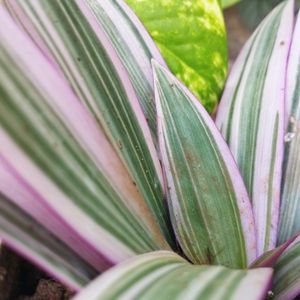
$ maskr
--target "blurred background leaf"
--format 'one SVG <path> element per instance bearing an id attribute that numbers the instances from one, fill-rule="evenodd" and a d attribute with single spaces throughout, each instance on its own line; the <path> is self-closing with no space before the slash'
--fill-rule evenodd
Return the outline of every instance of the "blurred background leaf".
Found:
<path id="1" fill-rule="evenodd" d="M 223 8 L 226 8 L 231 6 L 239 2 L 241 0 L 221 0 L 221 4 Z"/>
<path id="2" fill-rule="evenodd" d="M 133 9 L 142 21 L 156 42 L 169 66 L 179 79 L 185 83 L 201 101 L 209 112 L 212 112 L 216 105 L 223 89 L 224 83 L 227 73 L 227 63 L 228 57 L 226 33 L 221 6 L 219 0 L 195 0 L 191 1 L 173 0 L 127 0 L 127 2 Z"/>
<path id="3" fill-rule="evenodd" d="M 278 3 L 282 2 L 282 0 L 243 0 L 245 1 L 241 1 L 238 5 L 239 12 L 242 19 L 245 24 L 250 30 L 254 30 L 261 21 Z"/>

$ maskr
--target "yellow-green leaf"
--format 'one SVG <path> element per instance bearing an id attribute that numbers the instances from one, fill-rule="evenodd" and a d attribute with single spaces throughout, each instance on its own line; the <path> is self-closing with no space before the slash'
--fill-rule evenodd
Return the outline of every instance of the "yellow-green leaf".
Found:
<path id="1" fill-rule="evenodd" d="M 202 102 L 210 112 L 214 109 L 223 88 L 224 82 L 227 72 L 227 52 L 226 35 L 222 13 L 218 0 L 190 0 L 186 1 L 178 0 L 127 0 L 128 3 L 134 10 L 140 18 L 156 42 L 160 49 L 170 68 L 177 77 L 185 83 L 188 87 Z"/>

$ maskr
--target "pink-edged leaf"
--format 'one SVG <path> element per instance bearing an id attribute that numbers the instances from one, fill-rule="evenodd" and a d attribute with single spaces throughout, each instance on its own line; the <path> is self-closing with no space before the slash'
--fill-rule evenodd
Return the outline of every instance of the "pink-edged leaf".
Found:
<path id="1" fill-rule="evenodd" d="M 237 162 L 253 204 L 255 223 L 256 223 L 259 255 L 276 247 L 278 227 L 280 196 L 281 169 L 283 157 L 284 139 L 284 106 L 286 73 L 288 54 L 292 35 L 294 18 L 294 1 L 290 0 L 282 3 L 274 9 L 255 32 L 242 51 L 229 77 L 216 119 L 216 123 L 227 142 Z"/>
<path id="2" fill-rule="evenodd" d="M 298 16 L 293 36 L 288 65 L 286 89 L 286 114 L 285 118 L 286 122 L 285 143 L 285 155 L 284 159 L 281 198 L 280 219 L 280 223 L 278 243 L 281 244 L 300 231 L 300 158 L 300 134 L 300 95 L 299 97 L 300 81 L 299 71 L 300 69 L 300 44 L 299 40 L 300 32 L 300 16 Z"/>
<path id="3" fill-rule="evenodd" d="M 206 264 L 219 264 L 236 268 L 244 268 L 256 258 L 256 242 L 254 222 L 251 206 L 244 184 L 228 147 L 208 114 L 196 98 L 169 72 L 157 63 L 153 61 L 155 82 L 156 102 L 158 117 L 159 143 L 168 191 L 168 201 L 173 225 L 178 241 L 186 256 L 195 263 Z"/>
<path id="4" fill-rule="evenodd" d="M 112 264 L 103 257 L 98 249 L 87 243 L 87 241 L 73 228 L 69 224 L 65 222 L 63 218 L 37 193 L 33 187 L 29 185 L 7 161 L 0 155 L 0 187 L 1 193 L 16 205 L 22 208 L 28 215 L 41 224 L 54 235 L 65 243 L 77 253 L 80 257 L 86 261 L 97 270 L 104 270 L 110 267 Z"/>
<path id="5" fill-rule="evenodd" d="M 55 62 L 56 67 L 71 86 L 77 97 L 88 109 L 93 115 L 98 125 L 102 130 L 117 154 L 121 159 L 156 220 L 169 243 L 174 245 L 174 239 L 170 224 L 167 208 L 164 202 L 164 189 L 161 168 L 150 130 L 127 71 L 109 36 L 100 23 L 94 11 L 89 4 L 90 2 L 78 0 L 74 1 L 64 0 L 42 1 L 30 0 L 26 1 L 18 0 L 6 0 L 6 6 L 34 41 L 51 60 Z"/>
<path id="6" fill-rule="evenodd" d="M 284 252 L 299 236 L 299 234 L 297 234 L 297 235 L 293 237 L 280 246 L 276 248 L 265 253 L 259 257 L 251 264 L 251 268 L 268 267 L 273 267 Z"/>
<path id="7" fill-rule="evenodd" d="M 105 300 L 121 299 L 134 300 L 151 300 L 155 299 L 159 300 L 172 299 L 183 300 L 190 299 L 213 300 L 265 300 L 269 288 L 273 270 L 269 268 L 264 268 L 253 270 L 234 270 L 219 266 L 193 265 L 174 253 L 160 251 L 138 256 L 111 269 L 97 278 L 77 295 L 73 300 L 94 300 L 98 299 Z"/>
<path id="8" fill-rule="evenodd" d="M 154 99 L 153 79 L 151 63 L 151 59 L 154 58 L 162 64 L 167 66 L 156 45 L 143 25 L 135 14 L 123 0 L 109 1 L 111 0 L 75 0 L 88 20 L 91 20 L 91 13 L 97 21 L 93 24 L 96 31 L 98 27 L 105 32 L 125 67 L 128 72 L 129 76 L 149 125 L 155 144 L 157 142 L 156 113 Z"/>
<path id="9" fill-rule="evenodd" d="M 154 58 L 163 65 L 166 65 L 155 43 L 139 19 L 126 3 L 122 0 L 111 1 L 109 0 L 76 0 L 77 5 L 80 7 L 82 12 L 88 20 L 94 20 L 93 26 L 96 31 L 100 28 L 108 37 L 127 71 L 149 125 L 153 137 L 156 143 L 156 115 L 154 101 L 153 78 L 151 64 L 151 58 Z M 3 2 L 8 11 L 14 16 L 20 26 L 27 31 L 38 46 L 51 61 L 59 68 L 49 49 L 34 24 L 27 15 L 29 13 L 27 9 L 21 5 L 15 0 L 5 0 Z"/>
<path id="10" fill-rule="evenodd" d="M 78 291 L 92 279 L 99 274 L 93 267 L 82 260 L 82 258 L 75 253 L 70 246 L 57 239 L 57 237 L 44 228 L 42 224 L 37 222 L 18 207 L 9 199 L 4 196 L 0 193 L 0 235 L 4 240 L 6 245 L 31 261 L 36 265 L 45 271 L 51 276 L 59 280 L 68 286 Z"/>
<path id="11" fill-rule="evenodd" d="M 98 269 L 121 261 L 136 254 L 161 249 L 169 249 L 153 216 L 124 164 L 91 114 L 76 97 L 65 80 L 16 25 L 1 5 L 0 10 L 0 31 L 0 136 L 1 152 L 0 191 L 37 220 L 67 243 L 74 237 L 73 245 L 78 247 L 75 252 L 87 259 L 88 253 L 81 253 L 87 249 L 92 249 L 89 262 L 93 263 L 96 259 L 104 259 L 94 264 Z M 68 235 L 75 231 L 75 236 Z M 57 234 L 60 229 L 64 231 Z"/>
<path id="12" fill-rule="evenodd" d="M 274 296 L 275 294 L 274 300 L 292 300 L 300 295 L 300 237 L 298 232 L 298 237 L 284 252 L 280 257 L 275 265 L 274 271 L 273 288 Z"/>

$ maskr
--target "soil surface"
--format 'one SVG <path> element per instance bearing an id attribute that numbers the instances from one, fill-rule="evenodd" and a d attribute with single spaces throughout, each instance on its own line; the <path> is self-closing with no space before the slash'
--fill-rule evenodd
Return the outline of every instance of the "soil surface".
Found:
<path id="1" fill-rule="evenodd" d="M 71 298 L 72 292 L 59 283 L 50 278 L 44 273 L 30 263 L 11 251 L 5 247 L 1 247 L 0 264 L 0 300 L 67 300 Z"/>

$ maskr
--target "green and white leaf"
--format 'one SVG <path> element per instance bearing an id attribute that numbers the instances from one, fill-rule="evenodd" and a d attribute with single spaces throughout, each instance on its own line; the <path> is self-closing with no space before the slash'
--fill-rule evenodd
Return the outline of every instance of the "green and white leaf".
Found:
<path id="1" fill-rule="evenodd" d="M 300 66 L 300 45 L 299 41 L 300 27 L 300 18 L 299 15 L 294 32 L 289 61 L 287 76 L 286 101 L 286 110 L 285 155 L 283 167 L 283 173 L 281 197 L 281 209 L 279 235 L 278 244 L 282 244 L 287 240 L 300 231 L 300 155 L 300 100 L 300 78 L 299 74 Z"/>
<path id="2" fill-rule="evenodd" d="M 99 271 L 105 270 L 111 266 L 112 262 L 104 258 L 102 253 L 98 248 L 93 246 L 75 230 L 71 227 L 69 223 L 61 217 L 61 214 L 57 214 L 37 190 L 31 185 L 28 182 L 0 153 L 0 192 L 3 196 L 21 209 L 39 224 L 43 224 L 43 227 L 53 234 L 56 238 L 60 240 L 75 252 L 82 259 Z M 19 159 L 18 155 L 15 154 L 15 159 Z M 7 231 L 10 229 L 5 227 L 4 230 Z M 7 147 L 4 143 L 3 150 Z M 34 255 L 30 258 L 34 259 Z"/>
<path id="3" fill-rule="evenodd" d="M 113 268 L 99 277 L 74 298 L 74 300 L 94 300 L 99 299 L 103 300 L 122 299 L 132 300 L 136 299 L 143 300 L 150 300 L 154 299 L 161 300 L 167 299 L 188 300 L 196 299 L 207 300 L 254 300 L 265 299 L 267 288 L 272 276 L 272 269 L 242 270 L 233 270 L 218 266 L 203 266 L 192 265 L 179 256 L 174 253 L 168 252 L 156 252 L 148 254 L 142 255 L 121 264 Z"/>
<path id="4" fill-rule="evenodd" d="M 169 217 L 164 199 L 163 183 L 160 164 L 157 155 L 151 136 L 150 131 L 124 66 L 102 27 L 98 22 L 86 1 L 80 0 L 73 1 L 65 0 L 41 1 L 31 0 L 25 1 L 19 0 L 15 1 L 7 0 L 5 2 L 10 11 L 30 34 L 32 38 L 49 57 L 58 64 L 57 68 L 61 69 L 63 75 L 68 81 L 77 96 L 91 112 L 113 147 L 123 161 L 139 191 L 142 195 L 169 243 L 174 244 L 173 235 L 170 231 Z"/>
<path id="5" fill-rule="evenodd" d="M 136 254 L 162 249 L 169 249 L 154 218 L 133 182 L 123 163 L 92 116 L 84 106 L 74 95 L 68 84 L 16 25 L 6 12 L 0 6 L 0 18 L 3 26 L 0 26 L 0 128 L 1 160 L 4 159 L 13 169 L 18 171 L 17 177 L 28 185 L 49 208 L 49 214 L 44 214 L 43 219 L 51 217 L 50 211 L 57 215 L 88 244 L 98 251 L 109 263 L 117 263 Z M 27 203 L 24 197 L 18 205 L 34 209 L 32 202 Z M 7 188 L 14 189 L 14 185 L 8 180 Z M 5 188 L 1 179 L 0 192 Z"/>
<path id="6" fill-rule="evenodd" d="M 244 184 L 229 150 L 213 122 L 205 110 L 192 94 L 170 73 L 158 64 L 154 62 L 154 76 L 156 103 L 158 117 L 159 143 L 168 189 L 168 200 L 173 226 L 180 245 L 184 253 L 193 263 L 202 264 L 219 264 L 234 268 L 246 268 L 256 257 L 256 242 L 253 217 L 250 202 Z"/>
<path id="7" fill-rule="evenodd" d="M 292 34 L 294 15 L 294 1 L 287 1 L 275 8 L 260 26 L 247 43 L 236 62 L 228 79 L 223 97 L 221 101 L 216 119 L 216 123 L 228 144 L 237 162 L 250 196 L 252 200 L 257 231 L 258 245 L 258 256 L 276 246 L 279 213 L 281 170 L 283 155 L 284 125 L 284 92 L 288 53 Z"/>
<path id="8" fill-rule="evenodd" d="M 283 244 L 274 249 L 264 253 L 264 254 L 259 257 L 251 264 L 251 268 L 268 267 L 274 267 L 278 260 L 287 248 L 300 236 L 300 231 L 298 234 L 288 240 Z"/>
<path id="9" fill-rule="evenodd" d="M 126 0 L 143 22 L 160 49 L 168 65 L 172 71 L 201 101 L 209 112 L 213 111 L 218 101 L 224 86 L 225 79 L 227 74 L 227 44 L 226 33 L 222 11 L 219 0 L 191 0 L 187 1 L 179 0 Z"/>
<path id="10" fill-rule="evenodd" d="M 300 237 L 282 254 L 275 266 L 274 278 L 273 283 L 273 290 L 275 295 L 274 300 L 292 300 L 300 295 Z"/>
<path id="11" fill-rule="evenodd" d="M 47 268 L 48 272 L 69 286 L 79 291 L 99 273 L 86 263 L 67 246 L 50 233 L 39 223 L 26 214 L 0 193 L 0 235 L 10 247 L 18 250 L 22 249 L 22 254 L 30 258 L 34 257 L 34 263 Z"/>
<path id="12" fill-rule="evenodd" d="M 90 9 L 97 21 L 109 38 L 114 47 L 127 70 L 134 88 L 136 92 L 145 115 L 155 142 L 157 141 L 156 118 L 156 114 L 154 100 L 153 81 L 151 63 L 151 58 L 154 58 L 164 65 L 164 61 L 156 45 L 146 30 L 137 17 L 125 3 L 121 0 L 86 0 L 85 3 Z"/>

